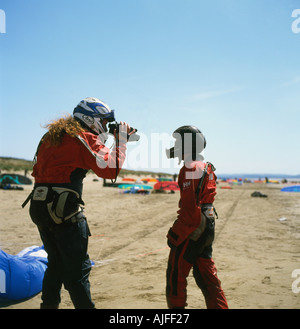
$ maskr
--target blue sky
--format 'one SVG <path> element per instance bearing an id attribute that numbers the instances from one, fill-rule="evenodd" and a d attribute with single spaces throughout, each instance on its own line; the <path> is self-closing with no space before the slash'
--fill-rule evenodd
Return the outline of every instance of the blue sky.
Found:
<path id="1" fill-rule="evenodd" d="M 100 98 L 116 111 L 118 121 L 126 121 L 138 129 L 142 136 L 141 142 L 129 145 L 127 167 L 136 169 L 163 170 L 169 172 L 178 170 L 177 162 L 164 159 L 164 145 L 170 143 L 170 135 L 177 127 L 187 124 L 194 124 L 206 135 L 207 147 L 204 153 L 205 159 L 215 164 L 218 173 L 273 173 L 300 174 L 300 155 L 298 144 L 300 140 L 300 33 L 294 33 L 292 12 L 300 6 L 299 1 L 260 0 L 104 0 L 0 0 L 0 9 L 4 10 L 6 18 L 6 33 L 0 34 L 0 156 L 9 156 L 32 159 L 38 142 L 44 131 L 41 126 L 65 113 L 71 113 L 78 102 L 88 96 Z M 155 144 L 156 137 L 162 144 Z"/>

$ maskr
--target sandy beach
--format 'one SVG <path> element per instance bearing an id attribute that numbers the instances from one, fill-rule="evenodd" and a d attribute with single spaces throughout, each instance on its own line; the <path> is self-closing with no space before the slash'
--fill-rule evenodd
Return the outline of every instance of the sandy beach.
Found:
<path id="1" fill-rule="evenodd" d="M 221 189 L 228 183 L 218 183 L 215 205 L 219 216 L 216 222 L 216 238 L 214 244 L 213 258 L 218 269 L 218 275 L 228 301 L 229 307 L 235 309 L 300 309 L 300 293 L 292 292 L 292 284 L 296 279 L 291 277 L 293 271 L 300 268 L 300 193 L 286 193 L 279 191 L 283 184 L 247 183 L 232 186 L 232 189 Z M 90 276 L 92 296 L 97 309 L 166 309 L 165 290 L 165 274 L 169 249 L 166 242 L 166 234 L 175 219 L 179 197 L 179 192 L 163 194 L 137 195 L 123 194 L 116 188 L 102 186 L 102 180 L 94 181 L 96 175 L 88 174 L 84 182 L 83 198 L 86 204 L 85 210 L 92 236 L 89 241 L 89 256 L 95 263 Z M 26 247 L 42 244 L 37 229 L 29 217 L 29 206 L 22 210 L 21 205 L 33 187 L 24 185 L 24 191 L 8 190 L 0 190 L 1 207 L 0 238 L 0 249 L 10 254 L 16 254 Z M 188 309 L 205 309 L 204 299 L 191 274 L 188 280 Z M 26 301 L 5 307 L 9 309 L 39 309 L 41 293 Z M 65 309 L 74 308 L 67 292 L 63 290 L 60 308 Z M 267 194 L 267 198 L 250 197 L 255 190 Z"/>

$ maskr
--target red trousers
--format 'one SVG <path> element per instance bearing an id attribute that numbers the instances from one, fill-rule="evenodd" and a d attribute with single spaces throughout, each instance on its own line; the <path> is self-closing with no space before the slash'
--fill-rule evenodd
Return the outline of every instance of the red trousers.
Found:
<path id="1" fill-rule="evenodd" d="M 185 258 L 185 254 L 190 241 L 189 238 L 186 242 L 175 248 L 171 248 L 169 256 L 167 272 L 166 297 L 169 308 L 183 308 L 186 306 L 187 296 L 187 278 L 190 272 L 191 268 L 193 268 L 193 275 L 198 286 L 201 290 L 204 296 L 207 308 L 210 309 L 227 309 L 228 305 L 223 291 L 221 287 L 221 283 L 217 276 L 217 270 L 214 262 L 212 258 L 197 257 L 193 263 L 188 262 Z"/>

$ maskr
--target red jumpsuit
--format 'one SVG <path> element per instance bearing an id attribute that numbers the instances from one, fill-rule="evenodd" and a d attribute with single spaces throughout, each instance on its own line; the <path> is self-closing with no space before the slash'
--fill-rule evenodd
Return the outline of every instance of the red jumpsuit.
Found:
<path id="1" fill-rule="evenodd" d="M 192 267 L 193 269 L 193 275 L 205 298 L 207 308 L 228 308 L 227 302 L 223 291 L 221 287 L 221 283 L 217 276 L 217 270 L 212 257 L 212 244 L 205 247 L 201 246 L 201 236 L 197 243 L 189 239 L 190 234 L 200 225 L 201 219 L 201 206 L 213 203 L 216 193 L 216 177 L 209 163 L 206 175 L 202 184 L 199 197 L 199 204 L 197 204 L 196 190 L 203 173 L 205 163 L 198 161 L 193 161 L 183 166 L 180 171 L 178 179 L 178 183 L 180 187 L 180 197 L 178 215 L 177 219 L 168 232 L 168 243 L 171 248 L 168 262 L 166 292 L 167 302 L 169 308 L 183 308 L 186 306 L 187 294 L 187 278 Z M 206 226 L 206 231 L 214 237 L 214 222 Z"/>
<path id="2" fill-rule="evenodd" d="M 55 193 L 49 193 L 54 188 L 61 187 L 76 191 L 78 195 L 82 197 L 83 180 L 88 170 L 93 170 L 95 174 L 103 178 L 114 179 L 119 172 L 125 160 L 126 144 L 120 142 L 119 146 L 114 148 L 112 152 L 100 141 L 99 137 L 86 131 L 73 138 L 65 134 L 60 145 L 52 147 L 46 139 L 38 148 L 36 163 L 33 168 L 32 176 L 35 177 L 35 184 L 30 206 L 30 215 L 33 221 L 37 226 L 46 251 L 48 255 L 48 266 L 43 279 L 42 300 L 41 308 L 57 308 L 61 300 L 60 293 L 62 285 L 68 290 L 75 308 L 94 308 L 94 304 L 91 298 L 89 278 L 91 263 L 87 252 L 89 231 L 85 216 L 82 210 L 72 217 L 59 224 L 54 224 L 48 206 L 52 200 L 52 207 L 55 207 Z M 72 215 L 72 211 L 77 211 L 79 201 L 71 192 L 65 201 L 64 213 Z M 38 198 L 39 192 L 48 191 L 46 196 Z"/>

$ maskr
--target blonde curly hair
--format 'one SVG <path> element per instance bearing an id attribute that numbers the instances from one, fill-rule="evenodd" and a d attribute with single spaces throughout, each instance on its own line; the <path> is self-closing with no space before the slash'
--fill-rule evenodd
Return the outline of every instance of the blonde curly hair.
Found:
<path id="1" fill-rule="evenodd" d="M 53 146 L 57 146 L 61 144 L 64 135 L 67 134 L 73 138 L 77 135 L 84 131 L 84 129 L 77 120 L 70 115 L 67 115 L 63 117 L 56 120 L 54 120 L 44 126 L 44 128 L 48 128 L 48 133 L 46 134 L 45 139 L 48 142 Z"/>

